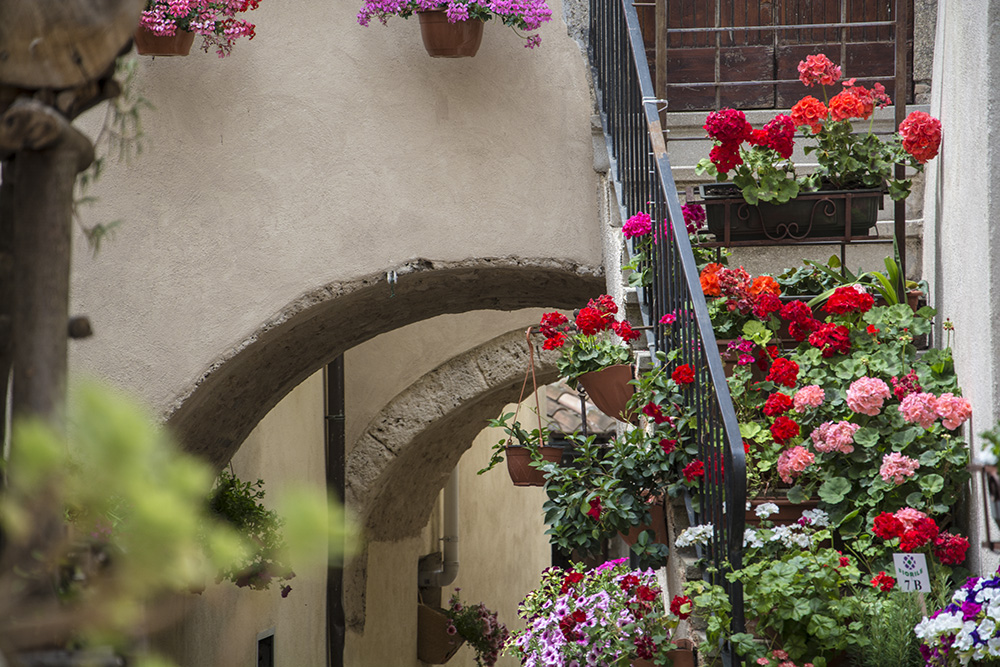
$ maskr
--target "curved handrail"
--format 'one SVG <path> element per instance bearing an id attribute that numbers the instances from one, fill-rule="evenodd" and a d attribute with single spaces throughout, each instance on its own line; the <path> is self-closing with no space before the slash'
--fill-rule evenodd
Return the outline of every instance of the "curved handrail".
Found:
<path id="1" fill-rule="evenodd" d="M 715 525 L 714 536 L 707 553 L 716 566 L 715 581 L 727 587 L 733 607 L 733 631 L 742 632 L 744 624 L 741 586 L 727 582 L 723 575 L 726 568 L 741 568 L 746 494 L 746 460 L 738 425 L 697 270 L 663 137 L 658 106 L 664 102 L 655 98 L 636 10 L 629 0 L 591 0 L 589 55 L 610 161 L 610 172 L 623 218 L 642 209 L 656 221 L 664 221 L 667 230 L 655 222 L 651 260 L 653 284 L 639 295 L 650 314 L 657 350 L 679 349 L 682 361 L 695 367 L 697 381 L 688 387 L 689 399 L 697 406 L 700 455 L 706 467 L 698 521 Z M 672 325 L 661 324 L 661 318 L 671 312 L 676 319 Z"/>

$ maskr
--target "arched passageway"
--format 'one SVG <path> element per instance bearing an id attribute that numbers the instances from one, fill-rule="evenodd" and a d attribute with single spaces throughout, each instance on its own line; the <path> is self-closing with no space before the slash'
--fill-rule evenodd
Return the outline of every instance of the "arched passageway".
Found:
<path id="1" fill-rule="evenodd" d="M 346 350 L 387 331 L 438 315 L 488 309 L 509 310 L 532 307 L 573 308 L 604 290 L 602 269 L 555 258 L 475 258 L 456 262 L 414 260 L 395 270 L 394 282 L 382 271 L 348 281 L 333 283 L 300 296 L 215 363 L 177 399 L 167 421 L 186 448 L 220 467 L 228 461 L 259 420 L 301 381 Z M 441 417 L 442 424 L 430 428 L 432 440 L 436 430 L 443 434 L 459 426 L 459 416 Z M 498 407 L 508 400 L 501 389 L 492 400 Z M 488 386 L 510 384 L 509 380 L 497 382 L 488 381 Z"/>

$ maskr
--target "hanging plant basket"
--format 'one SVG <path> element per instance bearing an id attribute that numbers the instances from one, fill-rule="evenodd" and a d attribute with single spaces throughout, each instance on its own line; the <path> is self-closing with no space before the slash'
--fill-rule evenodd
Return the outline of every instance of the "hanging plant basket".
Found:
<path id="1" fill-rule="evenodd" d="M 138 55 L 161 56 L 185 56 L 189 55 L 195 36 L 193 32 L 182 30 L 177 30 L 174 35 L 166 36 L 156 34 L 141 26 L 135 30 L 134 39 Z"/>
<path id="2" fill-rule="evenodd" d="M 419 19 L 422 39 L 427 52 L 431 57 L 446 58 L 472 57 L 476 55 L 481 43 L 483 34 L 483 20 L 472 19 L 450 23 L 444 10 L 417 11 Z"/>
<path id="3" fill-rule="evenodd" d="M 514 486 L 544 486 L 545 477 L 542 471 L 530 465 L 532 459 L 528 448 L 520 446 L 508 446 L 505 451 L 508 471 Z M 538 449 L 542 459 L 549 462 L 557 463 L 561 461 L 563 449 L 558 447 L 544 446 Z"/>
<path id="4" fill-rule="evenodd" d="M 417 658 L 427 664 L 444 664 L 452 658 L 465 641 L 458 633 L 449 635 L 447 631 L 450 622 L 444 611 L 420 603 L 418 610 Z"/>
<path id="5" fill-rule="evenodd" d="M 633 369 L 630 365 L 621 364 L 606 368 L 600 371 L 584 374 L 578 377 L 578 381 L 584 388 L 588 396 L 595 406 L 605 414 L 626 423 L 637 424 L 638 416 L 634 413 L 628 412 L 628 403 L 635 391 L 635 386 L 629 383 L 633 378 Z"/>

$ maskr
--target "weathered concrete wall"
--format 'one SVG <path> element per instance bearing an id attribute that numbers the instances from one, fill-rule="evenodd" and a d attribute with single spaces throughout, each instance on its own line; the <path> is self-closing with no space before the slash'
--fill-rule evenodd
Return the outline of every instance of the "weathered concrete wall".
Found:
<path id="1" fill-rule="evenodd" d="M 958 374 L 966 397 L 972 402 L 974 414 L 970 430 L 977 433 L 990 427 L 1000 415 L 1000 372 L 1000 333 L 995 325 L 1000 315 L 1000 231 L 996 223 L 1000 216 L 1000 144 L 994 120 L 1000 108 L 1000 6 L 988 0 L 939 0 L 937 22 L 931 113 L 942 120 L 944 136 L 941 153 L 928 171 L 925 205 L 924 271 L 939 311 L 938 334 L 944 318 L 951 318 L 956 330 L 952 340 Z M 977 487 L 970 503 L 970 541 L 974 546 L 982 542 L 986 517 L 982 516 L 982 501 Z M 980 549 L 972 558 L 973 569 L 985 575 L 997 569 L 998 557 Z"/>
<path id="2" fill-rule="evenodd" d="M 561 2 L 553 0 L 554 20 L 542 28 L 542 47 L 530 51 L 505 25 L 489 22 L 480 52 L 474 59 L 430 59 L 423 50 L 416 19 L 363 28 L 355 23 L 356 4 L 308 3 L 289 12 L 281 3 L 264 3 L 252 15 L 258 36 L 225 59 L 197 52 L 186 58 L 141 58 L 137 89 L 157 106 L 143 115 L 145 151 L 128 167 L 111 164 L 93 192 L 101 201 L 84 213 L 84 225 L 120 218 L 125 222 L 95 258 L 78 238 L 73 284 L 73 310 L 91 316 L 97 336 L 73 349 L 72 368 L 93 371 L 141 394 L 164 414 L 172 412 L 202 376 L 257 341 L 312 295 L 399 268 L 416 257 L 456 263 L 485 257 L 548 258 L 599 268 L 602 250 L 596 231 L 596 178 L 590 166 L 590 92 L 585 57 L 563 22 Z M 286 372 L 286 378 L 265 380 L 279 396 L 317 369 L 325 359 Z M 371 318 L 364 300 L 325 329 L 352 329 Z M 466 310 L 548 304 L 494 304 L 488 287 Z M 252 426 L 273 403 L 238 419 Z M 82 122 L 95 130 L 102 112 L 95 111 Z M 390 286 L 383 282 L 378 295 L 389 298 Z M 222 417 L 232 405 L 213 408 Z M 243 385 L 260 381 L 244 376 Z"/>

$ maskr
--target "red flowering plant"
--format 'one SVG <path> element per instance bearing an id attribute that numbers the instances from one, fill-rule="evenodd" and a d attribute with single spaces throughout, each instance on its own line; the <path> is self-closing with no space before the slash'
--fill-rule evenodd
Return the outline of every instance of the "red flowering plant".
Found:
<path id="1" fill-rule="evenodd" d="M 685 488 L 697 492 L 706 474 L 704 462 L 699 460 L 695 432 L 697 415 L 687 404 L 685 389 L 697 381 L 691 365 L 678 363 L 677 352 L 661 353 L 656 367 L 639 375 L 629 409 L 642 417 L 643 423 L 628 430 L 607 444 L 599 444 L 592 438 L 575 437 L 572 462 L 567 465 L 551 463 L 541 465 L 547 477 L 546 490 L 548 498 L 543 507 L 551 543 L 565 554 L 591 555 L 601 553 L 604 541 L 620 533 L 626 534 L 634 528 L 651 525 L 650 503 L 662 502 L 665 496 L 677 497 Z M 647 566 L 659 566 L 666 558 L 666 546 L 655 542 L 655 531 L 646 530 L 632 547 Z"/>
<path id="2" fill-rule="evenodd" d="M 763 275 L 752 278 L 743 267 L 730 268 L 718 263 L 710 263 L 703 268 L 700 274 L 700 283 L 707 302 L 713 328 L 718 339 L 732 339 L 743 338 L 750 343 L 741 347 L 739 342 L 735 343 L 731 349 L 737 350 L 740 365 L 751 363 L 755 346 L 766 346 L 780 324 L 778 316 L 781 306 L 781 287 L 772 276 Z"/>
<path id="3" fill-rule="evenodd" d="M 545 339 L 543 349 L 561 349 L 561 358 L 556 362 L 560 375 L 571 381 L 586 373 L 595 372 L 615 365 L 632 363 L 634 358 L 629 343 L 639 338 L 641 334 L 632 328 L 628 320 L 616 318 L 618 307 L 611 296 L 605 294 L 588 302 L 587 306 L 577 311 L 572 322 L 564 315 L 558 312 L 544 313 L 538 330 Z"/>
<path id="4" fill-rule="evenodd" d="M 674 640 L 674 632 L 682 616 L 690 615 L 690 601 L 678 597 L 671 601 L 669 611 L 655 574 L 652 570 L 629 570 L 626 558 L 606 562 L 588 571 L 581 563 L 568 570 L 555 567 L 544 570 L 539 586 L 528 594 L 519 606 L 518 615 L 525 620 L 525 628 L 514 632 L 504 652 L 525 664 L 550 665 L 627 665 L 641 659 L 653 661 L 656 665 L 671 665 L 670 652 L 678 647 Z"/>
<path id="5" fill-rule="evenodd" d="M 909 196 L 911 179 L 894 179 L 894 166 L 900 164 L 919 172 L 927 161 L 936 156 L 941 142 L 941 122 L 923 112 L 915 111 L 909 115 L 890 139 L 882 139 L 872 132 L 874 111 L 892 103 L 882 85 L 877 83 L 868 89 L 851 79 L 842 82 L 842 89 L 830 98 L 826 89 L 841 81 L 841 69 L 822 54 L 807 57 L 799 66 L 800 80 L 806 87 L 821 86 L 824 101 L 810 95 L 797 102 L 787 114 L 779 114 L 760 130 L 752 128 L 741 111 L 726 109 L 710 113 L 704 127 L 715 143 L 709 158 L 699 161 L 697 172 L 725 181 L 733 171 L 732 181 L 751 205 L 761 201 L 786 202 L 803 190 L 832 189 L 886 189 L 895 201 Z M 804 147 L 806 154 L 814 153 L 819 167 L 809 176 L 798 176 L 791 160 L 794 133 L 799 128 L 816 143 Z M 861 134 L 855 133 L 851 121 L 869 121 L 868 132 Z"/>

